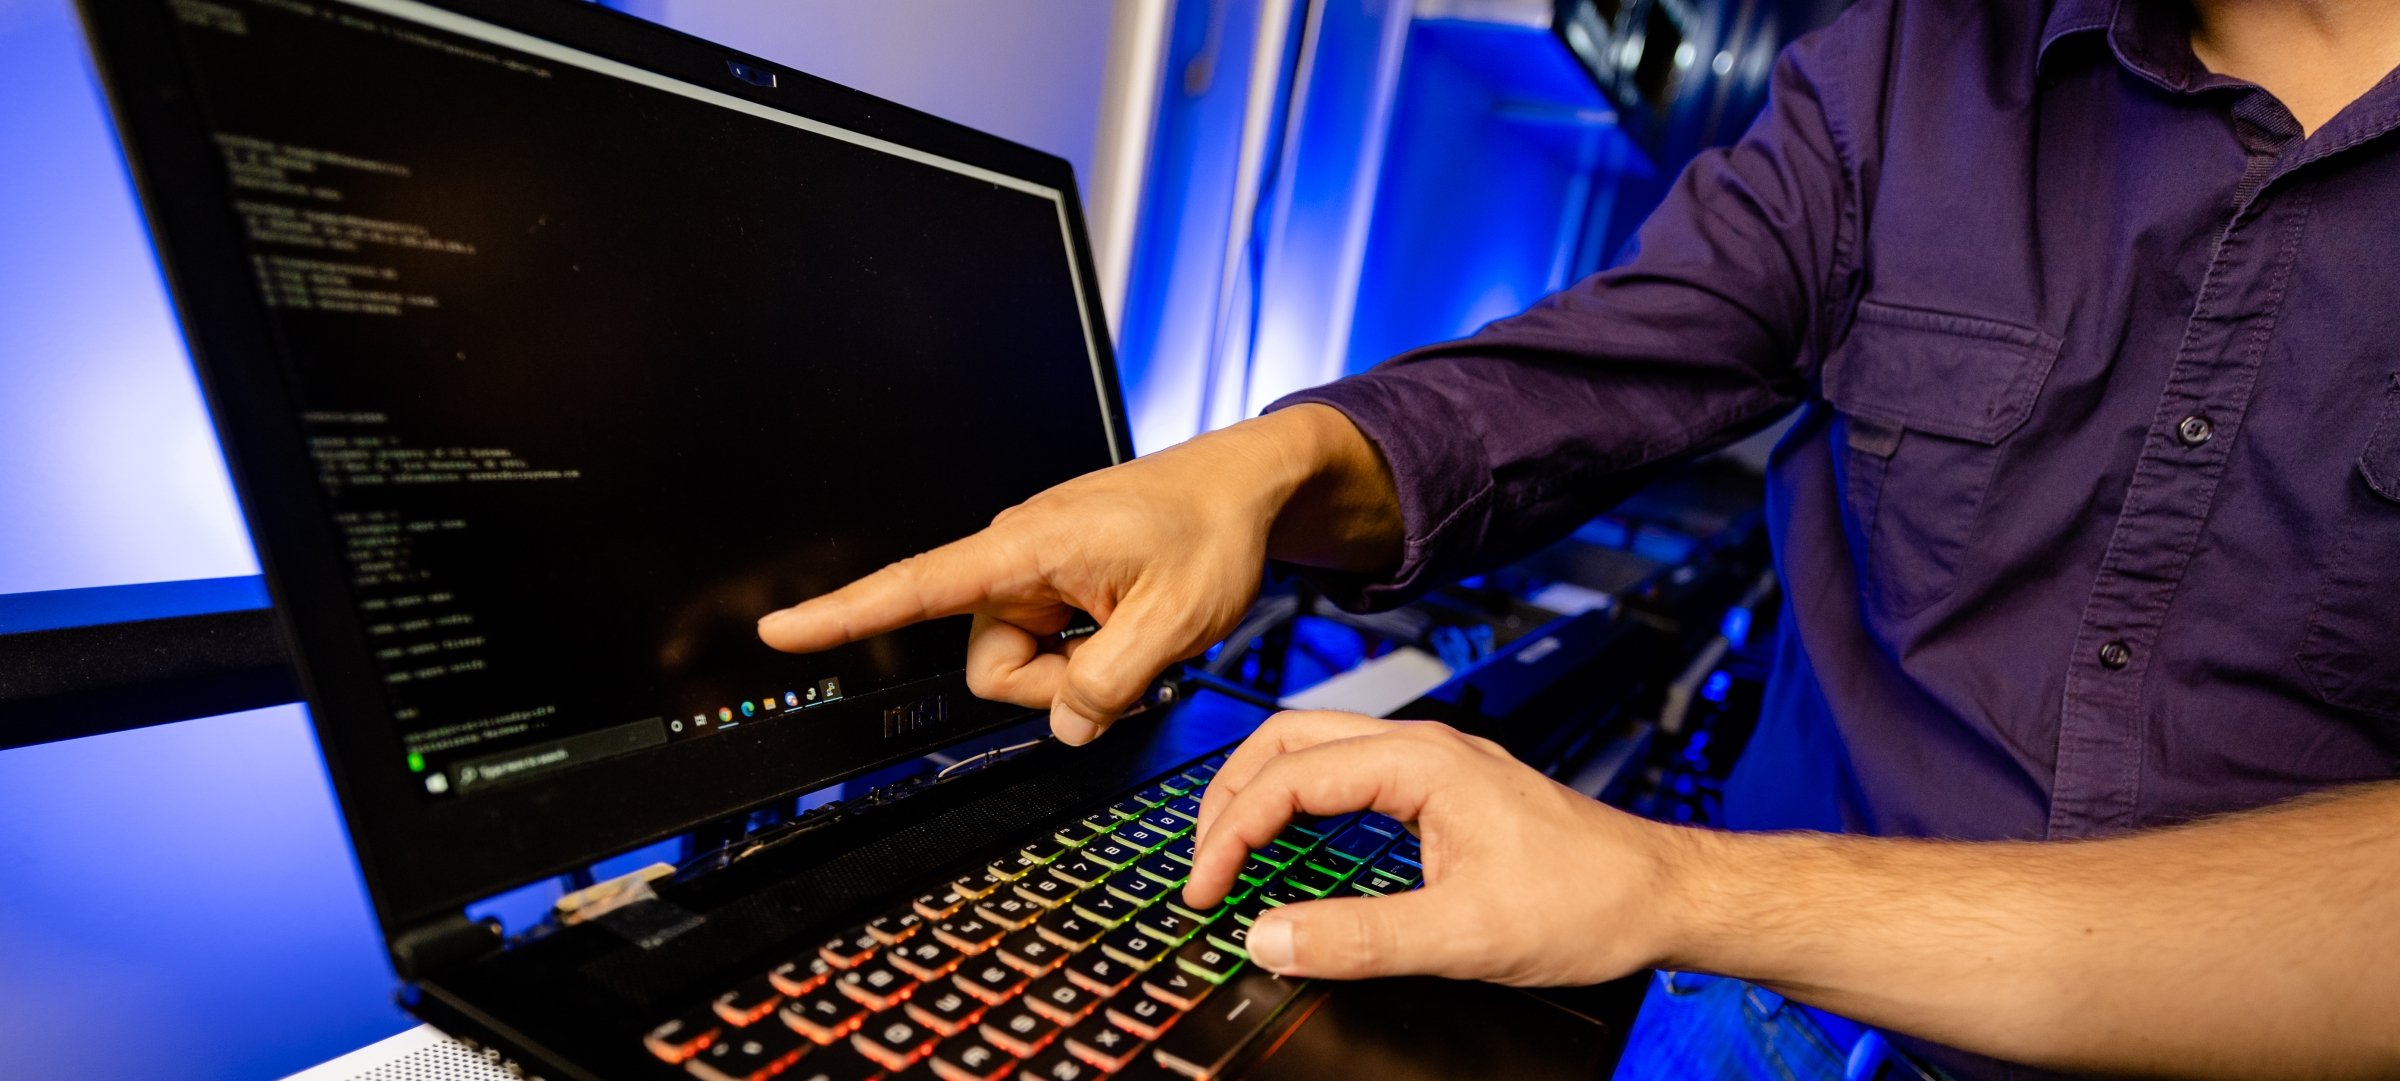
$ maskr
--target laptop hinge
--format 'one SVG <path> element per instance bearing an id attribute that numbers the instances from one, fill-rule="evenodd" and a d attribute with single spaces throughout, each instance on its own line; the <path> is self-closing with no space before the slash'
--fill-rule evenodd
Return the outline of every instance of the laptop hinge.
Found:
<path id="1" fill-rule="evenodd" d="M 500 925 L 495 921 L 475 921 L 459 914 L 446 916 L 403 932 L 392 940 L 390 946 L 396 972 L 404 981 L 415 982 L 428 978 L 442 969 L 496 951 L 502 944 Z"/>

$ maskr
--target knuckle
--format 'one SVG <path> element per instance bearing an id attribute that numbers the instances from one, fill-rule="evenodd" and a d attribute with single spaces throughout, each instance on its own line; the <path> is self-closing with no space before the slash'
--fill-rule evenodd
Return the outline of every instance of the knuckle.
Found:
<path id="1" fill-rule="evenodd" d="M 1351 906 L 1355 917 L 1350 921 L 1349 952 L 1361 970 L 1376 972 L 1387 971 L 1401 955 L 1400 932 L 1386 906 L 1369 902 Z"/>

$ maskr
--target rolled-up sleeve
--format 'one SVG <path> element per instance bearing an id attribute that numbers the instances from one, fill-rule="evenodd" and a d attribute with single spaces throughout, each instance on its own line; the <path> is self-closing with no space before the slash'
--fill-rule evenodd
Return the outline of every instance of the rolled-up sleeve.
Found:
<path id="1" fill-rule="evenodd" d="M 1766 110 L 1737 144 L 1702 154 L 1682 174 L 1637 235 L 1635 257 L 1466 338 L 1413 351 L 1361 374 L 1279 399 L 1268 410 L 1316 402 L 1343 412 L 1381 452 L 1397 483 L 1406 539 L 1401 565 L 1383 576 L 1318 575 L 1334 599 L 1353 608 L 1389 607 L 1436 583 L 1508 561 L 1549 542 L 1636 489 L 1665 464 L 1719 447 L 1769 423 L 1808 396 L 1823 330 L 1847 293 L 1856 222 L 1854 184 L 1826 100 L 1830 89 L 1811 72 L 1839 67 L 1843 25 L 1798 41 L 1777 61 Z"/>

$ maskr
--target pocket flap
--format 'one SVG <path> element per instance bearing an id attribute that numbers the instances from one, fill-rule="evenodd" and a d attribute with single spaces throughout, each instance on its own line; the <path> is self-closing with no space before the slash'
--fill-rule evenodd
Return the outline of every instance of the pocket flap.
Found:
<path id="1" fill-rule="evenodd" d="M 2059 339 L 2036 330 L 1992 320 L 1863 301 L 1847 338 L 1829 356 L 1824 369 L 1824 394 L 1841 411 L 1873 421 L 1945 437 L 1995 445 L 2025 423 L 2062 345 Z"/>
<path id="2" fill-rule="evenodd" d="M 2400 503 L 2400 373 L 2389 377 L 2385 399 L 2375 431 L 2359 461 L 2359 471 L 2369 486 L 2385 499 Z"/>

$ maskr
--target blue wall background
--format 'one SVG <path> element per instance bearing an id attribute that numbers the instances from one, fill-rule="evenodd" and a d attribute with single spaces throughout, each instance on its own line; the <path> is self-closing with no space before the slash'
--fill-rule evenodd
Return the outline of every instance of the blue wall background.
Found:
<path id="1" fill-rule="evenodd" d="M 288 707 L 0 753 L 0 995 L 0 1075 L 29 1078 L 274 1078 L 403 1029 L 410 1023 L 390 1002 L 390 978 L 302 710 Z M 0 0 L 0 95 L 10 156 L 0 168 L 0 594 L 255 576 L 257 568 L 66 0 Z M 214 608 L 258 604 L 257 590 L 216 589 Z"/>
<path id="2" fill-rule="evenodd" d="M 0 593 L 257 574 L 257 567 L 122 168 L 67 0 L 0 0 L 0 101 L 6 101 L 8 163 L 0 168 L 0 464 Z"/>
<path id="3" fill-rule="evenodd" d="M 0 756 L 0 923 L 0 1073 L 13 1078 L 275 1079 L 412 1025 L 390 1001 L 391 980 L 304 714 L 293 706 L 1 752 Z"/>

